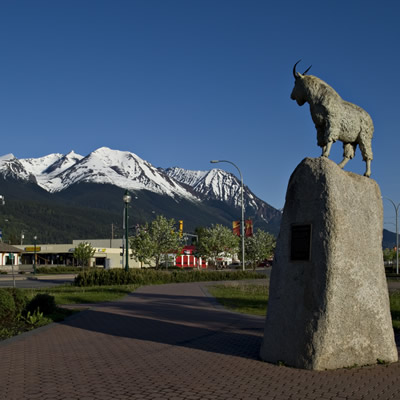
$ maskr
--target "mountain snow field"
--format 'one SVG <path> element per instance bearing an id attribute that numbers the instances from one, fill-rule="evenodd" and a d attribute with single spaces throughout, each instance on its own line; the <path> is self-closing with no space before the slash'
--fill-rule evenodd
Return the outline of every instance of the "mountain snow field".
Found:
<path id="1" fill-rule="evenodd" d="M 38 158 L 17 159 L 12 153 L 0 157 L 0 175 L 35 183 L 50 193 L 60 192 L 72 185 L 83 182 L 89 183 L 108 184 L 133 191 L 138 190 L 146 190 L 171 197 L 177 201 L 182 198 L 196 202 L 204 200 L 219 200 L 236 207 L 241 207 L 241 183 L 235 175 L 220 169 L 212 169 L 208 171 L 196 171 L 175 167 L 164 169 L 155 167 L 132 152 L 115 150 L 105 147 L 101 147 L 88 155 L 83 156 L 72 151 L 65 155 L 58 153 L 51 154 Z M 248 187 L 244 187 L 244 199 L 246 208 L 250 207 L 253 214 L 257 215 L 267 222 L 270 218 L 265 216 L 279 212 L 253 194 Z"/>

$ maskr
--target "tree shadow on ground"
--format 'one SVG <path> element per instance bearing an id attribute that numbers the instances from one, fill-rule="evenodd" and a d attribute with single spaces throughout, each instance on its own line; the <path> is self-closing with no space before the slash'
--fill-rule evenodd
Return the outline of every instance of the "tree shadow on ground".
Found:
<path id="1" fill-rule="evenodd" d="M 181 296 L 140 293 L 132 293 L 123 300 L 85 311 L 62 323 L 69 326 L 109 335 L 185 347 L 217 353 L 253 359 L 258 359 L 262 339 L 264 320 L 263 318 L 234 313 L 212 307 L 215 299 L 192 296 Z"/>
<path id="2" fill-rule="evenodd" d="M 129 295 L 122 300 L 103 305 L 84 312 L 72 319 L 63 322 L 67 325 L 90 331 L 116 336 L 191 348 L 200 350 L 252 359 L 259 359 L 259 352 L 263 334 L 264 318 L 230 312 L 217 307 L 216 299 L 208 297 L 145 293 L 136 292 Z M 400 348 L 400 334 L 395 334 L 397 347 Z"/>

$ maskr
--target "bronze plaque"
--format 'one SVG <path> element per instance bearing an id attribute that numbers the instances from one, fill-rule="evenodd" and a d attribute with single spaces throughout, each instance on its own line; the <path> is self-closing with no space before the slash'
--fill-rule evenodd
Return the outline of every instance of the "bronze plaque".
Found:
<path id="1" fill-rule="evenodd" d="M 291 228 L 291 252 L 290 256 L 291 260 L 298 261 L 309 261 L 311 252 L 311 225 L 293 225 Z"/>

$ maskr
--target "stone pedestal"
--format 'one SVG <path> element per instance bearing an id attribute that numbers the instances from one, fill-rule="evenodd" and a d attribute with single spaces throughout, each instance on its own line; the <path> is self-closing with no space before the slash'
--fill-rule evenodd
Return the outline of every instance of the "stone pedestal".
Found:
<path id="1" fill-rule="evenodd" d="M 317 370 L 330 369 L 376 363 L 378 359 L 387 362 L 396 362 L 398 358 L 391 321 L 387 284 L 385 276 L 382 251 L 383 211 L 380 189 L 374 180 L 342 170 L 333 162 L 326 158 L 311 159 L 307 158 L 300 163 L 290 178 L 270 282 L 270 292 L 264 337 L 260 355 L 263 360 L 275 363 L 280 361 L 292 367 Z"/>

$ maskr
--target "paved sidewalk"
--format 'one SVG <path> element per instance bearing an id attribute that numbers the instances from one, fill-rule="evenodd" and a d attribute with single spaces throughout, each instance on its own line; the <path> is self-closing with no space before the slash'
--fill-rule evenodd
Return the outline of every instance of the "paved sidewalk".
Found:
<path id="1" fill-rule="evenodd" d="M 205 294 L 202 284 L 192 283 L 144 287 L 120 301 L 96 306 L 79 314 L 60 324 L 54 324 L 0 343 L 0 399 L 52 399 L 189 399 L 260 399 L 289 400 L 400 399 L 400 363 L 332 371 L 315 372 L 277 366 L 259 361 L 258 354 L 261 342 L 264 319 L 227 312 L 215 306 L 215 300 Z"/>
<path id="2" fill-rule="evenodd" d="M 13 276 L 10 274 L 5 275 L 1 274 L 0 277 L 0 287 L 13 287 L 14 285 L 18 288 L 37 288 L 50 287 L 63 284 L 69 283 L 73 281 L 76 275 L 77 274 L 61 274 L 35 275 L 28 274 L 22 275 L 15 275 L 13 281 Z"/>

